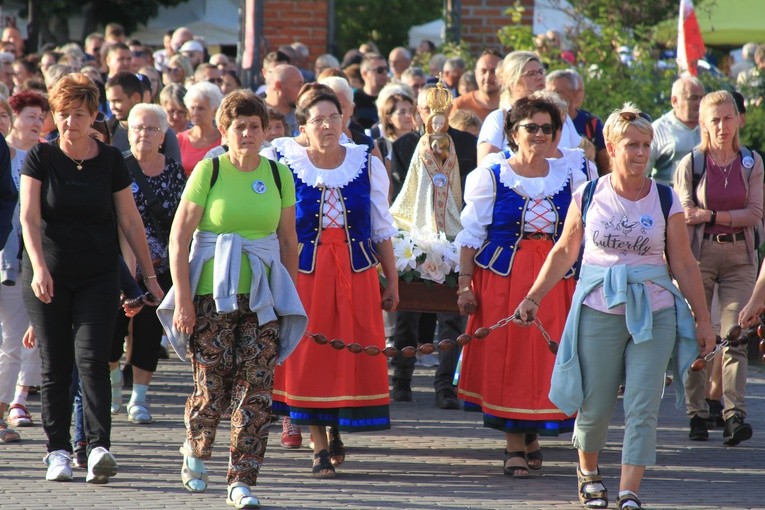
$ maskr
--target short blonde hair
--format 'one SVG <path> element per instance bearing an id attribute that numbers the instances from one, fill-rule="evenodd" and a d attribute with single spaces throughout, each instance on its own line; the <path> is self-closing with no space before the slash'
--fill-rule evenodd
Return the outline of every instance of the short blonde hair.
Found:
<path id="1" fill-rule="evenodd" d="M 648 134 L 653 138 L 654 131 L 650 121 L 639 114 L 643 113 L 633 104 L 634 103 L 626 102 L 621 109 L 614 110 L 609 116 L 604 125 L 603 132 L 604 139 L 612 144 L 616 144 L 623 139 L 627 130 L 631 126 L 637 127 L 638 131 L 644 134 Z M 635 118 L 632 120 L 625 119 L 622 114 L 634 114 Z"/>
<path id="2" fill-rule="evenodd" d="M 728 92 L 723 90 L 707 93 L 700 102 L 699 110 L 701 141 L 698 148 L 701 152 L 705 152 L 710 149 L 711 143 L 709 132 L 704 126 L 704 120 L 706 116 L 712 108 L 727 103 L 731 105 L 736 118 L 740 117 L 734 97 Z M 739 134 L 738 123 L 736 123 L 736 128 L 732 143 L 732 149 L 736 152 L 740 151 L 741 146 Z"/>

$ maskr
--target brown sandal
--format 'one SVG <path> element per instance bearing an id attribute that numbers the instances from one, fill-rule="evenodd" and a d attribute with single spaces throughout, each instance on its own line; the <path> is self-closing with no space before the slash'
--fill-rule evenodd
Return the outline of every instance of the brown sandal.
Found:
<path id="1" fill-rule="evenodd" d="M 599 472 L 593 475 L 584 475 L 578 465 L 577 470 L 579 496 L 580 502 L 587 508 L 608 508 L 608 500 L 607 491 L 602 482 L 602 477 Z M 585 490 L 589 484 L 593 490 Z"/>
<path id="2" fill-rule="evenodd" d="M 526 479 L 530 478 L 528 466 L 526 463 L 526 459 L 525 452 L 519 451 L 509 452 L 505 449 L 504 454 L 504 464 L 503 471 L 506 477 L 507 476 L 514 479 Z M 508 465 L 508 461 L 515 458 L 524 458 L 524 465 Z"/>
<path id="3" fill-rule="evenodd" d="M 322 450 L 314 455 L 314 462 L 312 470 L 313 476 L 317 478 L 333 478 L 336 476 L 335 469 L 330 460 L 329 452 L 326 450 Z"/>
<path id="4" fill-rule="evenodd" d="M 345 461 L 345 450 L 344 445 L 340 437 L 340 433 L 338 427 L 329 427 L 329 449 L 330 461 L 333 466 L 339 466 Z"/>
<path id="5" fill-rule="evenodd" d="M 0 419 L 0 443 L 20 442 L 21 438 L 20 435 L 14 430 L 8 427 L 7 423 L 4 420 Z"/>

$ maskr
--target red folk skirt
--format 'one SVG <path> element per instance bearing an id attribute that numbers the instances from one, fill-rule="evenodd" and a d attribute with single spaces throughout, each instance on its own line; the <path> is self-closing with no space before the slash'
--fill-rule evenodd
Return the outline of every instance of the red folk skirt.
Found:
<path id="1" fill-rule="evenodd" d="M 339 426 L 342 430 L 381 430 L 390 428 L 388 379 L 386 358 L 382 355 L 370 356 L 365 353 L 354 354 L 346 349 L 336 350 L 327 345 L 318 345 L 312 339 L 305 337 L 283 365 L 276 370 L 274 391 L 275 411 L 283 414 L 286 406 L 293 421 L 302 424 Z M 315 271 L 311 274 L 300 273 L 298 277 L 298 292 L 309 318 L 308 331 L 325 335 L 329 339 L 341 339 L 347 344 L 357 342 L 363 346 L 374 345 L 383 350 L 385 343 L 379 282 L 376 269 L 372 268 L 358 273 L 353 272 L 345 232 L 341 229 L 326 229 L 322 233 L 317 249 Z"/>
<path id="2" fill-rule="evenodd" d="M 571 430 L 573 421 L 556 408 L 549 400 L 550 380 L 555 358 L 539 330 L 534 326 L 525 328 L 512 324 L 495 330 L 483 340 L 475 339 L 464 347 L 458 390 L 458 396 L 466 402 L 466 409 L 480 407 L 484 414 L 485 425 L 509 432 L 537 432 L 548 436 Z M 553 245 L 551 240 L 522 240 L 518 248 L 510 274 L 506 277 L 476 266 L 472 281 L 479 308 L 469 319 L 467 329 L 469 333 L 482 326 L 491 326 L 501 319 L 512 315 L 533 284 Z M 563 279 L 542 300 L 538 315 L 543 326 L 553 340 L 559 341 L 563 330 L 575 288 L 574 279 Z"/>

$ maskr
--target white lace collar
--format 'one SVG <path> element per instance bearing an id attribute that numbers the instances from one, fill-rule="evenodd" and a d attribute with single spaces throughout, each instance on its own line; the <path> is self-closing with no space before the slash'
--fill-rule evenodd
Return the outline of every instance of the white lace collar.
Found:
<path id="1" fill-rule="evenodd" d="M 485 162 L 490 166 L 496 164 L 500 164 L 500 182 L 507 187 L 515 190 L 531 198 L 540 198 L 544 196 L 551 196 L 556 194 L 562 190 L 568 183 L 571 174 L 571 170 L 568 165 L 562 165 L 552 164 L 548 159 L 548 164 L 549 170 L 547 175 L 543 177 L 526 177 L 516 174 L 510 166 L 507 159 L 500 153 L 496 153 L 486 157 Z"/>
<path id="2" fill-rule="evenodd" d="M 334 169 L 318 169 L 309 160 L 306 148 L 299 144 L 292 138 L 278 138 L 271 143 L 282 156 L 280 161 L 290 167 L 300 180 L 315 188 L 323 187 L 336 188 L 341 188 L 356 179 L 366 167 L 367 161 L 367 147 L 362 145 L 356 145 L 352 143 L 341 143 L 346 149 L 346 156 L 340 166 Z"/>

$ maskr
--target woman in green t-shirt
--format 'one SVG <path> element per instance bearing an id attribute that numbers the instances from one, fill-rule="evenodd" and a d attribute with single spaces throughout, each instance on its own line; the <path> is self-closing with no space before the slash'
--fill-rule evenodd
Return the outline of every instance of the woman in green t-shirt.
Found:
<path id="1" fill-rule="evenodd" d="M 270 271 L 271 277 L 277 270 L 287 274 L 285 287 L 293 287 L 298 270 L 294 182 L 288 169 L 258 155 L 268 124 L 268 114 L 264 102 L 250 91 L 239 90 L 227 95 L 220 107 L 219 130 L 228 142 L 229 151 L 215 160 L 205 159 L 196 165 L 182 197 L 170 236 L 170 262 L 175 294 L 174 329 L 189 335 L 189 357 L 192 361 L 195 389 L 187 401 L 185 414 L 186 440 L 181 450 L 184 455 L 182 478 L 185 488 L 191 492 L 204 492 L 208 480 L 203 461 L 211 457 L 213 441 L 221 416 L 232 403 L 230 457 L 227 477 L 228 489 L 227 503 L 238 508 L 259 508 L 258 499 L 250 492 L 264 458 L 270 416 L 274 366 L 287 341 L 277 320 L 260 325 L 250 297 L 258 292 L 254 272 Z M 195 246 L 189 250 L 193 235 L 196 244 L 200 233 L 214 236 L 216 255 L 223 239 L 234 237 L 243 248 L 248 243 L 267 240 L 275 234 L 278 239 L 278 252 L 268 269 L 253 266 L 251 257 L 242 255 L 238 269 L 224 256 L 208 259 L 195 274 Z M 222 313 L 214 296 L 219 290 L 221 266 L 226 266 L 226 277 L 234 277 L 239 269 L 238 288 L 231 291 L 236 297 L 232 313 Z M 267 292 L 276 299 L 284 292 L 271 286 Z M 197 286 L 193 287 L 194 274 L 199 275 Z"/>

